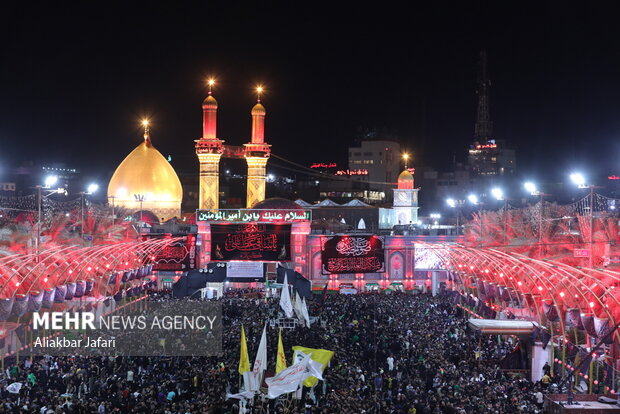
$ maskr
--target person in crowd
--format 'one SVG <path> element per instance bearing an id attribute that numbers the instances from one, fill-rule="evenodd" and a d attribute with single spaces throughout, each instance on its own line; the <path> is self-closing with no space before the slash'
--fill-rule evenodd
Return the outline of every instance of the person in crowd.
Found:
<path id="1" fill-rule="evenodd" d="M 498 362 L 512 347 L 497 344 L 497 337 L 482 336 L 468 328 L 467 317 L 445 297 L 399 293 L 389 295 L 371 293 L 354 295 L 333 295 L 324 304 L 321 299 L 308 301 L 310 314 L 319 319 L 310 326 L 282 330 L 287 362 L 292 360 L 292 345 L 333 350 L 335 354 L 321 381 L 312 389 L 304 388 L 301 398 L 265 399 L 258 397 L 246 404 L 246 413 L 276 412 L 320 414 L 414 414 L 541 413 L 543 388 L 518 375 L 511 376 L 500 370 Z M 138 357 L 47 356 L 5 360 L 5 370 L 0 379 L 0 413 L 83 414 L 146 413 L 150 414 L 239 413 L 239 400 L 226 399 L 226 394 L 238 393 L 241 382 L 238 372 L 240 326 L 244 324 L 251 359 L 256 354 L 264 322 L 275 322 L 282 314 L 276 298 L 264 299 L 264 293 L 256 288 L 237 291 L 227 291 L 222 301 L 223 339 L 221 355 L 185 357 L 166 356 Z M 275 324 L 268 323 L 268 375 L 274 375 L 278 333 Z M 170 293 L 150 292 L 148 301 L 199 300 L 173 298 Z M 5 389 L 13 382 L 23 383 L 19 394 L 10 393 Z"/>

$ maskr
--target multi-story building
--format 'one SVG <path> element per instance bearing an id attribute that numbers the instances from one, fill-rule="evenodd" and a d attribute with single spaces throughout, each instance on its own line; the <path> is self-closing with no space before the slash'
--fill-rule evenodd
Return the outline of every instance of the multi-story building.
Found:
<path id="1" fill-rule="evenodd" d="M 383 199 L 387 202 L 392 199 L 392 189 L 395 188 L 397 178 L 401 170 L 401 148 L 398 142 L 390 140 L 362 140 L 359 146 L 349 148 L 349 171 L 363 171 L 364 173 L 355 175 L 356 179 L 368 182 L 368 190 L 383 193 Z"/>

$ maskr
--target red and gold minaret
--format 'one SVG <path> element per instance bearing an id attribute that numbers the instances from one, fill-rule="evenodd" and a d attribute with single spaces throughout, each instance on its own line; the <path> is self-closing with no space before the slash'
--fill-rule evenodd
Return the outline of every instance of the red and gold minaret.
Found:
<path id="1" fill-rule="evenodd" d="M 263 88 L 259 86 L 256 90 L 258 95 L 257 103 L 252 109 L 251 113 L 252 119 L 252 129 L 251 142 L 244 145 L 245 149 L 244 153 L 248 167 L 246 208 L 250 208 L 256 203 L 265 199 L 266 173 L 266 167 L 270 154 L 270 145 L 265 143 L 264 134 L 264 123 L 266 111 L 260 100 Z"/>
<path id="2" fill-rule="evenodd" d="M 219 163 L 224 149 L 223 140 L 218 139 L 216 130 L 217 120 L 217 111 L 218 105 L 215 99 L 212 95 L 212 87 L 215 81 L 211 78 L 208 82 L 209 88 L 208 95 L 202 104 L 203 112 L 203 130 L 202 137 L 195 141 L 195 146 L 200 165 L 199 200 L 199 209 L 212 210 L 219 208 Z"/>

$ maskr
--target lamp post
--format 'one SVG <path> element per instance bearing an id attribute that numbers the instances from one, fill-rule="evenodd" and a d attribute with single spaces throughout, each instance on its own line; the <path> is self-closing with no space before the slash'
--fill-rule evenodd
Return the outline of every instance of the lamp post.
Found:
<path id="1" fill-rule="evenodd" d="M 544 208 L 544 201 L 543 196 L 548 196 L 551 194 L 546 194 L 538 190 L 536 186 L 533 182 L 525 182 L 524 187 L 526 191 L 535 196 L 539 196 L 540 210 L 538 231 L 539 235 L 538 239 L 539 249 L 539 256 L 543 257 L 542 256 L 542 227 Z"/>
<path id="2" fill-rule="evenodd" d="M 491 193 L 495 199 L 499 201 L 503 201 L 503 213 L 504 217 L 503 234 L 503 241 L 505 246 L 507 239 L 507 208 L 508 198 L 506 198 L 501 188 L 496 187 L 491 190 Z"/>
<path id="3" fill-rule="evenodd" d="M 59 177 L 52 175 L 45 177 L 44 185 L 36 185 L 35 187 L 37 190 L 37 208 L 38 214 L 36 230 L 35 248 L 37 255 L 39 254 L 40 240 L 41 229 L 42 215 L 42 203 L 43 199 L 48 197 L 52 194 L 56 193 L 61 194 L 66 194 L 66 190 L 63 188 L 51 189 L 51 187 L 57 183 Z M 43 190 L 49 193 L 43 196 Z"/>
<path id="4" fill-rule="evenodd" d="M 439 226 L 439 219 L 441 218 L 441 214 L 437 213 L 432 213 L 430 214 L 431 222 L 431 230 L 433 227 L 433 225 Z"/>
<path id="5" fill-rule="evenodd" d="M 590 190 L 589 195 L 589 238 L 590 242 L 589 251 L 589 268 L 593 268 L 593 222 L 594 200 L 594 188 L 602 188 L 591 184 L 586 184 L 586 180 L 584 176 L 580 173 L 570 173 L 570 179 L 580 188 L 587 188 Z"/>
<path id="6" fill-rule="evenodd" d="M 80 237 L 83 237 L 83 233 L 84 213 L 84 205 L 85 197 L 86 195 L 90 195 L 97 191 L 99 187 L 97 184 L 92 183 L 88 186 L 86 191 L 80 192 L 79 193 L 81 197 L 81 208 L 80 229 Z"/>
<path id="7" fill-rule="evenodd" d="M 455 208 L 456 218 L 456 234 L 458 237 L 460 227 L 459 222 L 460 210 L 461 206 L 466 202 L 464 200 L 460 200 L 449 198 L 446 201 L 447 205 L 452 208 Z"/>
<path id="8" fill-rule="evenodd" d="M 482 205 L 477 195 L 473 194 L 469 194 L 467 197 L 468 201 L 475 206 L 479 206 Z M 480 220 L 479 231 L 480 229 L 480 237 L 482 241 L 484 238 L 484 234 L 483 217 L 480 208 L 478 208 L 478 212 Z"/>
<path id="9" fill-rule="evenodd" d="M 140 213 L 139 211 L 140 217 L 140 221 L 142 221 L 142 212 L 143 202 L 145 199 L 145 195 L 143 194 L 134 194 L 134 199 L 140 203 Z"/>

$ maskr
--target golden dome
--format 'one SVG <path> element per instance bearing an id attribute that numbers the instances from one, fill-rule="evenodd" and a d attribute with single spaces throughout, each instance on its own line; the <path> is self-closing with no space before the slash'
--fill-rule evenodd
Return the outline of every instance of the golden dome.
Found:
<path id="1" fill-rule="evenodd" d="M 158 217 L 166 219 L 176 216 L 180 216 L 180 209 L 183 193 L 180 181 L 176 173 L 170 164 L 157 149 L 153 147 L 147 134 L 145 140 L 126 157 L 117 168 L 109 182 L 108 191 L 108 197 L 113 198 L 115 205 L 134 210 L 140 209 L 153 211 Z M 144 196 L 142 203 L 137 199 L 136 195 Z"/>
<path id="2" fill-rule="evenodd" d="M 213 96 L 209 94 L 205 99 L 202 104 L 203 108 L 216 109 L 218 108 L 218 104 L 216 100 Z"/>
<path id="3" fill-rule="evenodd" d="M 412 174 L 407 170 L 403 170 L 398 177 L 398 189 L 413 189 L 414 187 L 414 178 Z"/>
<path id="4" fill-rule="evenodd" d="M 254 116 L 264 116 L 266 115 L 266 111 L 264 107 L 261 103 L 257 103 L 252 109 L 251 111 L 251 115 Z"/>

